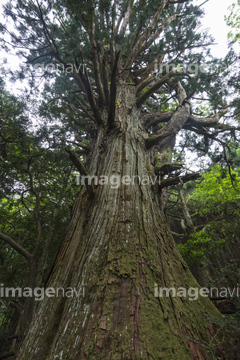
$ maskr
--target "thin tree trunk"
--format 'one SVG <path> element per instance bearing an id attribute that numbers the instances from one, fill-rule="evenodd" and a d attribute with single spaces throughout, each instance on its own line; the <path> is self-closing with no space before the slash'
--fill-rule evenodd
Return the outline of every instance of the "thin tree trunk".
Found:
<path id="1" fill-rule="evenodd" d="M 191 216 L 188 210 L 187 204 L 184 196 L 182 188 L 179 188 L 179 195 L 182 207 L 183 215 L 184 215 L 184 219 L 186 222 L 186 226 L 188 230 L 188 232 L 193 233 L 195 232 L 194 224 L 193 224 Z"/>

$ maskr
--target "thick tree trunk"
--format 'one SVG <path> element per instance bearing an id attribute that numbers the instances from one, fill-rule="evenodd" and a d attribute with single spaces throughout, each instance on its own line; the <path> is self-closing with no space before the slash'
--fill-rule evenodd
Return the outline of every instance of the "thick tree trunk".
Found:
<path id="1" fill-rule="evenodd" d="M 74 204 L 72 220 L 48 281 L 47 287 L 75 288 L 79 292 L 85 286 L 85 297 L 47 297 L 40 303 L 17 359 L 21 360 L 84 359 L 167 359 L 210 359 L 207 354 L 207 345 L 211 338 L 212 330 L 207 319 L 207 315 L 219 314 L 208 298 L 200 297 L 195 302 L 183 297 L 154 297 L 155 283 L 160 287 L 190 288 L 198 286 L 176 248 L 161 206 L 161 197 L 157 185 L 148 184 L 147 179 L 154 176 L 150 162 L 150 150 L 146 152 L 144 139 L 146 135 L 139 120 L 140 116 L 139 110 L 135 106 L 136 99 L 130 87 L 118 89 L 116 116 L 118 126 L 107 133 L 104 129 L 99 129 L 97 139 L 87 167 L 90 174 L 104 175 L 113 180 L 111 176 L 115 175 L 121 178 L 127 174 L 131 180 L 139 175 L 140 182 L 135 178 L 135 184 L 124 185 L 121 180 L 119 187 L 110 183 L 96 186 L 94 197 L 90 198 L 85 185 L 81 190 Z"/>

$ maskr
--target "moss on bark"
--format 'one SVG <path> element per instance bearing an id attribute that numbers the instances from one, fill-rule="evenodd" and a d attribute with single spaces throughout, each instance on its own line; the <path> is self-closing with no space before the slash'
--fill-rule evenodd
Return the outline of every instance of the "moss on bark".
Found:
<path id="1" fill-rule="evenodd" d="M 165 360 L 178 359 L 211 359 L 201 341 L 208 342 L 213 333 L 207 318 L 219 313 L 209 300 L 203 297 L 195 301 L 182 297 L 154 297 L 154 284 L 163 287 L 197 287 L 198 285 L 178 252 L 170 232 L 161 205 L 161 198 L 157 184 L 135 184 L 125 185 L 121 184 L 116 189 L 110 184 L 96 187 L 94 197 L 90 199 L 84 186 L 76 199 L 73 209 L 73 216 L 63 243 L 46 287 L 72 287 L 79 291 L 85 286 L 85 297 L 45 298 L 39 307 L 17 359 L 23 360 L 108 359 L 161 359 Z M 151 151 L 146 151 L 144 140 L 147 136 L 139 120 L 141 115 L 135 104 L 134 87 L 127 86 L 118 89 L 117 97 L 121 99 L 121 103 L 116 110 L 118 127 L 107 134 L 103 129 L 99 129 L 94 148 L 89 157 L 87 166 L 90 174 L 113 176 L 152 176 L 150 163 Z"/>

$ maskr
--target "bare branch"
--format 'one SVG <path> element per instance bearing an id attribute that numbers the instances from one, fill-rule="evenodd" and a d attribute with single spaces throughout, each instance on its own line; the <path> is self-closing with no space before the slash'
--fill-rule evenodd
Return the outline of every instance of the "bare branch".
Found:
<path id="1" fill-rule="evenodd" d="M 83 84 L 87 94 L 89 103 L 92 109 L 97 123 L 100 124 L 102 123 L 102 121 L 100 113 L 98 107 L 96 103 L 95 97 L 93 94 L 92 90 L 88 77 L 87 72 L 85 67 L 84 66 L 85 70 L 85 78 L 82 79 Z"/>
<path id="2" fill-rule="evenodd" d="M 96 118 L 95 120 L 94 116 L 90 115 L 92 114 L 90 113 L 89 112 L 78 98 L 76 98 L 76 100 L 85 114 L 93 121 L 96 122 Z"/>
<path id="3" fill-rule="evenodd" d="M 151 95 L 163 85 L 168 82 L 171 78 L 179 74 L 172 70 L 170 72 L 165 75 L 159 80 L 150 88 L 143 94 L 137 99 L 137 107 L 140 107 Z"/>
<path id="4" fill-rule="evenodd" d="M 82 148 L 84 150 L 80 150 L 82 154 L 88 154 L 90 152 L 90 148 L 86 146 L 81 143 L 76 142 L 67 140 L 65 141 L 67 142 Z"/>
<path id="5" fill-rule="evenodd" d="M 108 104 L 109 102 L 110 91 L 109 86 L 109 78 L 108 74 L 109 70 L 108 66 L 108 62 L 104 52 L 103 46 L 101 46 L 101 55 L 102 59 L 101 63 L 103 79 L 103 87 L 105 95 L 106 101 Z M 114 53 L 114 49 L 110 44 L 111 52 L 111 64 L 114 64 L 114 57 L 115 51 Z M 113 57 L 112 55 L 113 53 Z"/>
<path id="6" fill-rule="evenodd" d="M 220 111 L 220 112 L 215 114 L 213 117 L 197 118 L 192 116 L 190 117 L 190 121 L 196 125 L 198 125 L 210 127 L 215 127 L 215 125 L 219 122 L 220 118 L 226 114 L 228 110 L 227 111 L 227 107 Z"/>
<path id="7" fill-rule="evenodd" d="M 143 89 L 146 85 L 146 83 L 149 83 L 149 81 L 145 82 L 145 80 L 149 78 L 149 75 L 152 71 L 154 74 L 154 76 L 156 76 L 155 71 L 156 65 L 162 62 L 163 58 L 163 54 L 159 54 L 146 68 L 142 69 L 140 69 L 140 74 L 138 75 L 139 70 L 134 71 L 133 73 L 136 77 L 137 76 L 141 75 L 141 79 L 138 84 L 136 88 L 137 92 Z M 142 71 L 143 70 L 145 71 Z"/>
<path id="8" fill-rule="evenodd" d="M 139 39 L 134 46 L 130 54 L 126 63 L 126 68 L 131 67 L 132 64 L 136 58 L 138 54 L 139 54 L 143 44 L 148 38 L 152 33 L 155 27 L 160 16 L 167 4 L 168 4 L 169 0 L 163 0 L 157 10 L 152 20 L 147 28 L 140 37 Z"/>
<path id="9" fill-rule="evenodd" d="M 96 80 L 96 84 L 101 102 L 105 102 L 105 96 L 102 81 L 100 75 L 100 66 L 98 56 L 98 50 L 99 46 L 101 49 L 101 45 L 99 44 L 97 44 L 95 37 L 95 26 L 93 21 L 91 24 L 90 32 L 89 30 L 89 35 L 92 51 L 93 63 L 95 79 Z"/>
<path id="10" fill-rule="evenodd" d="M 180 130 L 184 124 L 187 120 L 190 114 L 190 104 L 185 100 L 187 96 L 185 90 L 179 81 L 176 87 L 177 87 L 178 98 L 180 105 L 179 105 L 168 123 L 156 133 L 145 140 L 147 149 L 149 149 L 153 146 L 158 144 L 159 148 L 161 148 L 165 146 L 171 138 L 173 138 Z"/>
<path id="11" fill-rule="evenodd" d="M 162 176 L 170 174 L 172 172 L 177 171 L 175 170 L 180 170 L 183 166 L 183 164 L 181 164 L 167 163 L 159 167 L 155 167 L 155 173 L 157 173 Z"/>
<path id="12" fill-rule="evenodd" d="M 39 4 L 38 0 L 36 0 L 40 17 L 41 23 L 42 21 L 43 29 L 44 33 L 47 40 L 51 46 L 52 50 L 55 52 L 59 53 L 58 48 L 55 41 L 52 37 L 49 31 L 45 21 L 43 15 L 40 4 Z"/>
<path id="13" fill-rule="evenodd" d="M 155 126 L 159 123 L 164 122 L 168 122 L 171 118 L 174 113 L 173 111 L 169 112 L 160 112 L 149 114 L 145 114 L 143 117 L 144 125 L 146 129 L 150 127 Z"/>
<path id="14" fill-rule="evenodd" d="M 152 43 L 156 40 L 164 29 L 173 21 L 182 17 L 181 16 L 180 14 L 175 14 L 171 16 L 170 16 L 158 29 L 152 37 L 147 41 L 146 41 L 145 45 L 142 45 L 140 49 L 139 53 L 141 53 L 145 50 L 149 48 Z"/>
<path id="15" fill-rule="evenodd" d="M 43 57 L 47 57 L 48 56 L 53 55 L 53 51 L 51 50 L 50 52 L 40 55 L 32 59 L 27 61 L 27 63 L 31 64 L 32 63 L 33 63 L 39 59 Z M 49 48 L 49 45 L 48 46 Z"/>
<path id="16" fill-rule="evenodd" d="M 123 10 L 118 19 L 117 24 L 115 28 L 115 34 L 118 34 L 121 23 L 123 20 L 128 9 L 128 4 L 126 4 L 125 8 Z M 115 8 L 116 10 L 116 7 Z"/>
<path id="17" fill-rule="evenodd" d="M 114 44 L 115 36 L 118 30 L 116 28 L 116 8 L 117 0 L 114 0 L 112 8 L 112 29 L 110 43 L 110 50 L 111 66 L 113 67 L 114 60 L 115 54 Z M 109 100 L 109 96 L 106 96 L 106 92 L 105 90 L 105 95 L 107 99 L 108 102 Z M 107 66 L 103 63 L 103 66 Z M 107 76 L 106 77 L 107 79 Z M 107 83 L 108 85 L 108 82 Z"/>
<path id="18" fill-rule="evenodd" d="M 32 258 L 32 255 L 24 248 L 13 240 L 10 236 L 5 234 L 1 232 L 0 233 L 0 239 L 7 243 L 15 250 L 20 254 L 23 255 L 29 262 Z"/>
<path id="19" fill-rule="evenodd" d="M 123 21 L 121 26 L 119 34 L 124 35 L 128 24 L 131 16 L 133 4 L 134 2 L 134 0 L 130 0 L 130 3 L 122 19 L 124 19 L 121 21 Z"/>
<path id="20" fill-rule="evenodd" d="M 194 125 L 196 129 L 199 130 L 203 127 L 201 126 L 208 127 L 213 127 L 218 129 L 227 130 L 239 130 L 238 128 L 229 126 L 228 125 L 220 124 L 219 123 L 220 118 L 228 111 L 226 109 L 216 114 L 212 117 L 199 118 L 195 117 L 192 115 L 190 115 L 187 121 L 188 122 L 184 124 L 183 128 L 189 129 L 187 128 L 191 125 L 191 130 L 195 131 L 193 129 Z M 172 116 L 174 112 L 172 111 L 168 111 L 170 112 L 159 112 L 148 114 L 143 115 L 144 126 L 147 128 L 152 127 L 150 126 L 155 126 L 159 123 L 164 122 L 168 122 Z"/>
<path id="21" fill-rule="evenodd" d="M 85 168 L 85 167 L 81 161 L 79 160 L 74 151 L 72 151 L 66 148 L 65 150 L 69 155 L 72 162 L 77 169 L 81 174 L 85 176 L 89 176 Z M 89 184 L 86 178 L 85 184 L 88 192 L 91 198 L 92 197 L 94 196 L 94 190 L 92 184 Z"/>
<path id="22" fill-rule="evenodd" d="M 117 70 L 118 62 L 120 54 L 120 52 L 119 50 L 117 54 L 112 72 L 111 78 L 110 93 L 110 97 L 108 115 L 108 127 L 110 128 L 113 126 L 115 118 L 115 112 L 116 104 L 115 106 L 116 100 L 116 84 Z"/>
<path id="23" fill-rule="evenodd" d="M 187 174 L 184 176 L 177 176 L 172 178 L 166 179 L 161 182 L 160 187 L 162 189 L 170 186 L 179 184 L 180 183 L 184 183 L 189 181 L 196 180 L 196 179 L 201 177 L 201 174 L 198 172 L 196 172 L 191 174 Z"/>
<path id="24" fill-rule="evenodd" d="M 187 2 L 190 0 L 169 0 L 169 3 L 171 4 L 175 4 Z"/>

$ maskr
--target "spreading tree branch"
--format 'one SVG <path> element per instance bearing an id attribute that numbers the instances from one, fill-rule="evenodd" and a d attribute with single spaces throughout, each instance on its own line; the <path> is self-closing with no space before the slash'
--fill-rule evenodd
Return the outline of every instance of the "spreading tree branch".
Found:
<path id="1" fill-rule="evenodd" d="M 120 54 L 120 51 L 118 51 L 115 61 L 111 76 L 110 95 L 109 107 L 108 114 L 108 125 L 109 129 L 113 127 L 115 118 L 116 99 L 116 82 L 117 76 L 118 62 Z"/>
<path id="2" fill-rule="evenodd" d="M 95 98 L 95 97 L 93 94 L 92 90 L 88 77 L 87 72 L 85 67 L 84 66 L 85 72 L 85 77 L 81 79 L 82 82 L 86 91 L 89 103 L 93 111 L 96 121 L 98 124 L 102 124 L 102 121 L 98 106 L 97 105 Z"/>
<path id="3" fill-rule="evenodd" d="M 102 121 L 98 107 L 96 103 L 95 97 L 93 94 L 91 86 L 88 77 L 86 69 L 84 65 L 85 74 L 84 75 L 79 66 L 77 72 L 74 68 L 72 76 L 74 78 L 82 91 L 83 88 L 88 98 L 89 103 L 91 107 L 95 117 L 95 122 L 96 122 L 101 125 Z M 40 19 L 42 23 L 45 36 L 50 45 L 52 49 L 52 51 L 56 59 L 63 65 L 65 69 L 67 69 L 69 65 L 68 64 L 60 55 L 58 48 L 55 41 L 52 37 L 49 31 L 46 23 L 43 16 L 40 5 L 38 4 L 39 13 L 40 15 Z M 104 92 L 99 87 L 99 94 L 104 96 Z M 97 65 L 96 63 L 95 66 Z M 97 79 L 96 82 L 97 84 Z"/>
<path id="4" fill-rule="evenodd" d="M 238 130 L 238 128 L 222 124 L 219 123 L 220 118 L 228 111 L 225 109 L 218 113 L 217 113 L 212 117 L 197 118 L 191 114 L 190 115 L 186 123 L 187 124 L 184 124 L 183 128 L 188 129 L 194 131 L 194 126 L 196 130 L 202 129 L 203 125 L 205 127 L 213 127 L 218 129 L 229 130 L 233 129 L 234 130 Z M 164 122 L 168 122 L 172 116 L 174 112 L 172 111 L 164 112 L 158 112 L 150 114 L 144 114 L 143 119 L 144 125 L 146 129 L 150 127 L 155 126 L 159 123 Z"/>
<path id="5" fill-rule="evenodd" d="M 188 0 L 169 0 L 169 3 L 172 4 L 184 3 L 190 1 Z"/>
<path id="6" fill-rule="evenodd" d="M 154 35 L 147 40 L 144 45 L 142 45 L 139 51 L 139 53 L 141 53 L 150 47 L 152 43 L 156 40 L 165 28 L 173 21 L 181 18 L 181 15 L 179 14 L 175 14 L 171 16 L 160 26 L 159 26 L 158 30 L 154 33 Z"/>
<path id="7" fill-rule="evenodd" d="M 170 186 L 179 184 L 180 183 L 184 183 L 190 181 L 195 180 L 201 177 L 201 174 L 198 172 L 196 172 L 191 174 L 187 174 L 184 176 L 177 176 L 172 178 L 166 179 L 161 182 L 160 187 L 162 189 Z"/>
<path id="8" fill-rule="evenodd" d="M 179 74 L 171 70 L 170 72 L 166 74 L 151 87 L 148 90 L 138 97 L 136 104 L 137 104 L 137 107 L 140 107 L 151 95 L 163 85 L 169 81 L 170 79 Z"/>
<path id="9" fill-rule="evenodd" d="M 179 104 L 180 104 L 175 111 L 172 116 L 170 120 L 167 124 L 153 135 L 146 139 L 146 144 L 147 150 L 154 146 L 158 144 L 159 148 L 164 147 L 170 139 L 174 137 L 180 130 L 184 124 L 187 120 L 190 114 L 190 106 L 189 102 L 185 100 L 187 97 L 185 90 L 179 81 L 176 87 L 178 96 Z"/>
<path id="10" fill-rule="evenodd" d="M 112 10 L 112 27 L 111 38 L 110 45 L 111 53 L 114 46 L 114 39 L 117 32 L 116 27 L 116 10 L 117 0 L 115 0 L 113 1 Z M 113 53 L 112 54 L 113 56 Z"/>
<path id="11" fill-rule="evenodd" d="M 160 16 L 167 4 L 168 4 L 169 0 L 163 0 L 157 10 L 152 20 L 149 25 L 145 30 L 136 43 L 133 47 L 133 48 L 126 62 L 126 68 L 132 67 L 131 66 L 132 64 L 139 54 L 143 44 L 149 37 L 152 33 L 155 27 Z"/>
<path id="12" fill-rule="evenodd" d="M 92 115 L 86 108 L 78 98 L 75 98 L 79 105 L 83 111 L 92 121 L 96 122 L 94 116 L 92 116 Z"/>
<path id="13" fill-rule="evenodd" d="M 1 232 L 0 233 L 0 239 L 1 239 L 8 244 L 15 250 L 20 254 L 24 256 L 27 260 L 28 262 L 32 259 L 32 255 L 24 248 L 13 240 L 10 236 L 5 234 Z"/>
<path id="14" fill-rule="evenodd" d="M 101 103 L 105 103 L 106 99 L 105 97 L 104 90 L 100 74 L 100 66 L 98 56 L 98 48 L 100 48 L 100 53 L 101 51 L 101 44 L 97 43 L 95 37 L 95 25 L 92 21 L 89 33 L 89 37 L 91 45 L 93 61 L 94 72 L 96 84 L 100 99 Z"/>
<path id="15" fill-rule="evenodd" d="M 104 93 L 105 93 L 106 102 L 109 103 L 110 99 L 110 95 L 109 82 L 108 70 L 107 59 L 104 52 L 103 47 L 101 47 L 102 65 L 103 84 Z M 114 58 L 114 56 L 112 56 L 112 53 L 115 53 L 113 48 L 112 50 L 111 48 L 111 58 Z M 113 61 L 111 61 L 111 64 L 115 62 Z"/>
<path id="16" fill-rule="evenodd" d="M 143 117 L 143 122 L 146 129 L 153 127 L 160 123 L 164 122 L 168 122 L 171 118 L 174 113 L 174 111 L 166 112 L 168 111 L 164 111 L 162 112 L 158 112 L 149 114 L 145 114 Z"/>
<path id="17" fill-rule="evenodd" d="M 162 62 L 163 58 L 163 54 L 159 54 L 146 68 L 140 69 L 141 80 L 139 81 L 137 86 L 136 88 L 137 92 L 138 92 L 144 88 L 149 82 L 149 78 L 151 78 L 153 80 L 156 75 L 154 69 L 155 71 L 156 65 L 157 65 Z M 138 75 L 139 70 L 133 71 L 133 73 L 135 76 L 139 76 Z M 154 75 L 154 77 L 149 77 L 149 73 L 150 74 Z M 143 70 L 145 71 L 142 71 Z"/>
<path id="18" fill-rule="evenodd" d="M 125 12 L 120 15 L 117 26 L 118 31 L 119 31 L 119 27 L 121 23 L 120 31 L 119 34 L 124 35 L 128 24 L 132 13 L 132 11 L 134 0 L 130 0 L 130 3 Z"/>
<path id="19" fill-rule="evenodd" d="M 79 147 L 79 146 L 84 150 L 78 150 L 78 153 L 81 154 L 88 154 L 90 152 L 90 148 L 80 143 L 72 141 L 66 140 L 66 142 L 70 143 Z"/>

